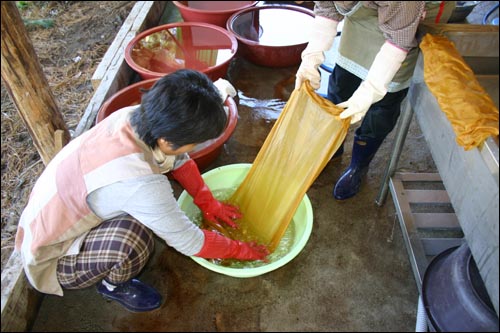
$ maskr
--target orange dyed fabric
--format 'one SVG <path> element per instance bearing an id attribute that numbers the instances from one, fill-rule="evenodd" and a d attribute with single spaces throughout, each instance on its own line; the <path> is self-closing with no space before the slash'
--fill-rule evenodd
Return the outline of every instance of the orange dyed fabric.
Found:
<path id="1" fill-rule="evenodd" d="M 271 251 L 275 250 L 293 217 L 306 192 L 340 146 L 349 130 L 350 119 L 341 120 L 338 116 L 343 110 L 329 101 L 316 94 L 307 81 L 298 89 L 294 91 L 267 137 L 248 174 L 229 201 L 239 206 L 244 216 L 240 224 L 243 228 L 249 228 L 243 232 L 257 235 L 257 241 L 266 244 Z"/>
<path id="2" fill-rule="evenodd" d="M 441 109 L 446 115 L 456 135 L 456 142 L 466 150 L 472 149 L 479 146 L 490 136 L 497 136 L 499 132 L 499 112 L 491 98 L 477 80 L 474 73 L 464 60 L 450 40 L 443 36 L 426 34 L 420 45 L 424 59 L 424 79 L 429 89 L 436 98 Z"/>

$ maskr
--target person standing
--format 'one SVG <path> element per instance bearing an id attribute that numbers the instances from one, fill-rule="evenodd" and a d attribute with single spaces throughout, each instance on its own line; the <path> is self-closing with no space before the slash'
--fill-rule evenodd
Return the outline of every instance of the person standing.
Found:
<path id="1" fill-rule="evenodd" d="M 335 66 L 329 78 L 327 98 L 339 107 L 344 109 L 339 118 L 350 118 L 353 125 L 361 122 L 355 132 L 351 162 L 334 186 L 333 195 L 336 200 L 343 200 L 353 197 L 359 192 L 363 176 L 367 173 L 369 165 L 382 143 L 395 126 L 400 115 L 401 103 L 406 96 L 418 55 L 418 44 L 416 36 L 419 24 L 424 20 L 436 22 L 446 22 L 455 6 L 455 1 L 315 1 L 315 19 L 308 44 L 302 55 L 302 62 L 296 74 L 296 88 L 300 87 L 303 81 L 309 80 L 314 89 L 319 89 L 321 77 L 318 68 L 324 61 L 324 52 L 330 49 L 337 32 L 338 23 L 343 20 L 344 24 Z M 342 144 L 335 156 L 341 155 L 344 148 Z"/>

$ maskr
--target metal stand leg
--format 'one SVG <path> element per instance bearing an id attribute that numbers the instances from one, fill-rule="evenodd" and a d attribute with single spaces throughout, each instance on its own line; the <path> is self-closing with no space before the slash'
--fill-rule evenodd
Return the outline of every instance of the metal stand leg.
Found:
<path id="1" fill-rule="evenodd" d="M 412 118 L 414 112 L 410 104 L 409 98 L 407 97 L 404 102 L 404 106 L 397 129 L 396 135 L 388 165 L 386 169 L 379 193 L 379 194 L 375 202 L 378 206 L 382 206 L 385 202 L 387 196 L 390 177 L 393 175 L 397 166 L 402 150 L 406 137 Z"/>

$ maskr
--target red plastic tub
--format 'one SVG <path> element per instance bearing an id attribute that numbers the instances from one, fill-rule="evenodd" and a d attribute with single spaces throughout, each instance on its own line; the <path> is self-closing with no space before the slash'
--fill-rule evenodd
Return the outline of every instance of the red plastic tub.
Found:
<path id="1" fill-rule="evenodd" d="M 236 128 L 238 116 L 238 111 L 234 98 L 228 97 L 225 102 L 225 106 L 229 108 L 228 115 L 228 121 L 224 132 L 218 137 L 198 145 L 193 151 L 189 153 L 190 157 L 196 162 L 201 172 L 205 169 L 220 155 L 224 144 L 231 136 Z M 124 107 L 140 104 L 141 98 L 141 88 L 147 89 L 151 88 L 158 79 L 148 79 L 128 86 L 117 92 L 104 103 L 98 112 L 96 119 L 96 123 L 98 123 L 114 112 Z"/>
<path id="2" fill-rule="evenodd" d="M 259 2 L 257 1 L 173 1 L 174 5 L 176 6 L 184 21 L 189 22 L 202 22 L 216 25 L 226 29 L 226 22 L 231 15 L 246 8 L 254 6 Z"/>
<path id="3" fill-rule="evenodd" d="M 230 63 L 238 50 L 238 42 L 234 36 L 225 29 L 215 25 L 196 22 L 179 22 L 159 26 L 146 30 L 139 34 L 129 42 L 125 50 L 125 59 L 128 65 L 139 74 L 142 79 L 159 78 L 178 69 L 187 68 L 197 70 L 204 73 L 214 81 L 225 76 Z"/>
<path id="4" fill-rule="evenodd" d="M 251 62 L 260 65 L 270 67 L 285 67 L 299 65 L 301 61 L 301 54 L 307 45 L 309 32 L 314 20 L 314 15 L 313 11 L 302 7 L 290 5 L 267 5 L 248 8 L 240 11 L 232 15 L 227 22 L 227 29 L 236 36 L 239 45 L 238 53 Z"/>

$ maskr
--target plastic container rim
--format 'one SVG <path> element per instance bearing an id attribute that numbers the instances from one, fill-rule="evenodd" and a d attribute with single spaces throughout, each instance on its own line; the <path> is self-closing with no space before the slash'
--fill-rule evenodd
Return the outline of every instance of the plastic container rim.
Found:
<path id="1" fill-rule="evenodd" d="M 210 73 L 221 67 L 222 67 L 230 62 L 236 53 L 238 48 L 238 41 L 234 35 L 227 30 L 219 26 L 212 24 L 200 22 L 176 22 L 158 26 L 145 30 L 134 37 L 127 45 L 125 51 L 125 59 L 128 65 L 137 72 L 144 72 L 151 75 L 162 76 L 170 73 L 155 72 L 137 65 L 133 59 L 131 54 L 134 47 L 140 40 L 152 34 L 160 31 L 177 27 L 201 27 L 216 30 L 226 36 L 231 42 L 231 49 L 233 56 L 224 62 L 219 64 L 216 66 L 208 67 L 204 72 L 205 74 Z"/>
<path id="2" fill-rule="evenodd" d="M 258 10 L 275 9 L 279 9 L 292 10 L 304 13 L 309 15 L 314 18 L 315 17 L 314 12 L 308 9 L 301 7 L 290 5 L 262 5 L 264 6 L 259 6 L 247 8 L 237 12 L 230 16 L 226 24 L 226 28 L 229 32 L 235 36 L 237 40 L 240 40 L 251 46 L 256 46 L 268 48 L 273 49 L 273 48 L 280 49 L 287 47 L 292 47 L 302 45 L 308 43 L 302 43 L 283 46 L 265 45 L 259 43 L 241 36 L 232 28 L 233 24 L 237 17 L 248 12 Z"/>
<path id="3" fill-rule="evenodd" d="M 181 1 L 173 1 L 174 5 L 184 9 L 187 9 L 195 13 L 202 14 L 226 14 L 234 12 L 236 10 L 241 10 L 246 9 L 246 8 L 255 6 L 259 1 L 254 1 L 244 6 L 238 7 L 232 9 L 222 10 L 204 10 L 198 9 L 184 5 Z"/>

